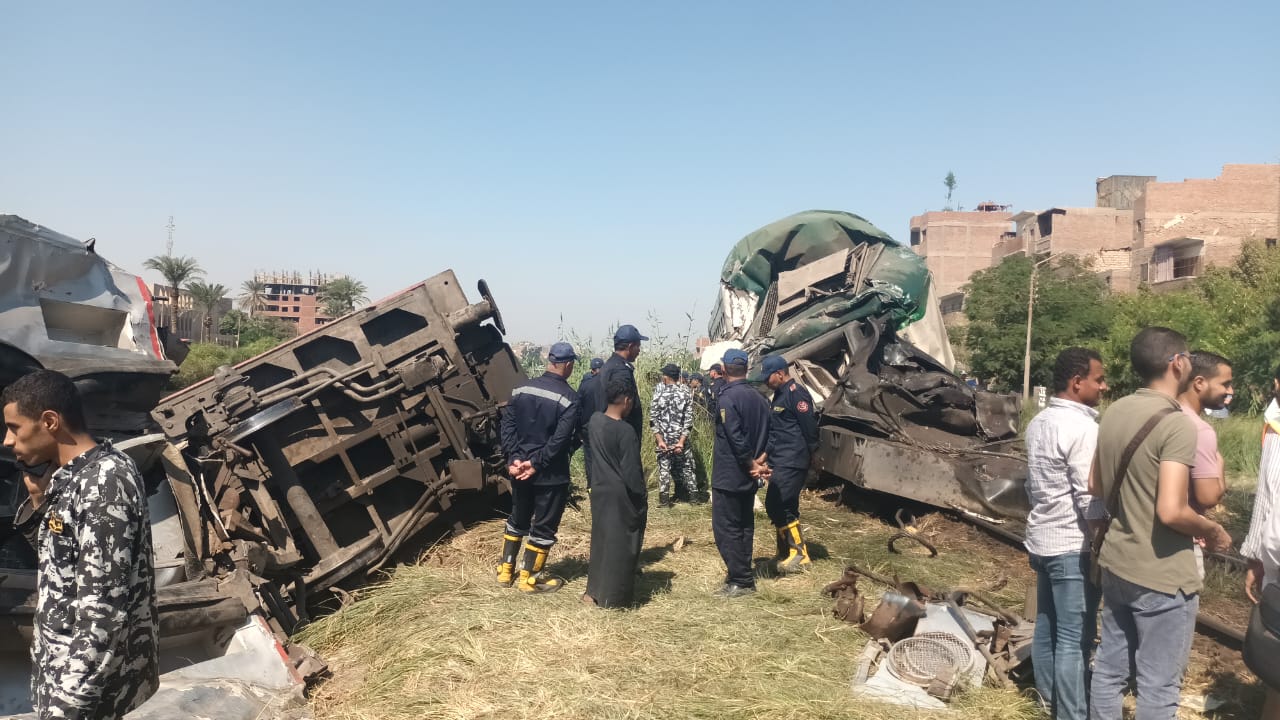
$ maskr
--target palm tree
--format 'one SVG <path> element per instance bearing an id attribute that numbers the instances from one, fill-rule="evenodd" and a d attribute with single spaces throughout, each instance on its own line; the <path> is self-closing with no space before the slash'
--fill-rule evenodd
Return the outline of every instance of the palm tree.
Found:
<path id="1" fill-rule="evenodd" d="M 266 282 L 256 279 L 247 280 L 242 283 L 239 299 L 239 306 L 248 312 L 248 316 L 252 318 L 255 312 L 264 308 L 266 304 Z"/>
<path id="2" fill-rule="evenodd" d="M 219 305 L 228 293 L 228 289 L 221 284 L 211 284 L 200 281 L 189 282 L 188 291 L 192 298 L 194 305 L 202 310 L 204 315 L 202 335 L 202 339 L 207 340 L 212 333 L 217 320 L 216 315 Z"/>
<path id="3" fill-rule="evenodd" d="M 319 290 L 318 297 L 327 316 L 336 318 L 351 312 L 358 306 L 368 302 L 366 295 L 367 289 L 364 283 L 347 277 L 339 277 L 322 285 Z"/>
<path id="4" fill-rule="evenodd" d="M 951 211 L 951 203 L 953 191 L 957 187 L 958 183 L 954 174 L 952 171 L 948 171 L 943 183 L 947 190 L 947 204 L 946 209 Z"/>
<path id="5" fill-rule="evenodd" d="M 180 293 L 183 285 L 189 281 L 203 276 L 204 272 L 194 258 L 182 256 L 161 255 L 150 258 L 144 262 L 144 267 L 159 272 L 166 282 L 172 294 L 170 298 L 170 330 L 176 330 L 176 322 Z"/>

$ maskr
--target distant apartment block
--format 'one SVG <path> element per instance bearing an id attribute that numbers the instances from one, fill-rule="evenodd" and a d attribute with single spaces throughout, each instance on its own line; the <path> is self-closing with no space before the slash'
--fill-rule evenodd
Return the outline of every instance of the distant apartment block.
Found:
<path id="1" fill-rule="evenodd" d="M 1273 248 L 1280 237 L 1280 164 L 1227 164 L 1218 178 L 1148 183 L 1133 202 L 1132 265 L 1135 280 L 1162 289 L 1177 287 L 1200 275 L 1210 265 L 1224 266 L 1234 261 L 1245 241 L 1258 240 Z"/>
<path id="2" fill-rule="evenodd" d="M 930 211 L 912 218 L 910 224 L 910 245 L 915 252 L 924 257 L 939 296 L 949 295 L 956 292 L 969 281 L 970 275 L 992 265 L 992 247 L 1009 231 L 1011 216 L 1009 206 L 983 202 L 975 211 Z"/>
<path id="3" fill-rule="evenodd" d="M 309 273 L 305 276 L 298 272 L 256 272 L 253 279 L 265 285 L 265 305 L 254 314 L 276 318 L 296 325 L 299 335 L 308 332 L 333 320 L 325 313 L 318 297 L 320 287 L 340 276 L 317 273 Z"/>
<path id="4" fill-rule="evenodd" d="M 992 262 L 996 263 L 1011 255 L 1026 254 L 1036 257 L 1045 257 L 1064 254 L 1076 256 L 1093 262 L 1096 269 L 1105 251 L 1109 265 L 1116 265 L 1117 253 L 1123 253 L 1125 271 L 1121 290 L 1128 290 L 1127 266 L 1132 233 L 1132 211 L 1104 207 L 1092 208 L 1073 208 L 1056 207 L 1038 211 L 1024 211 L 1013 216 L 1014 230 L 1002 238 L 992 251 Z"/>

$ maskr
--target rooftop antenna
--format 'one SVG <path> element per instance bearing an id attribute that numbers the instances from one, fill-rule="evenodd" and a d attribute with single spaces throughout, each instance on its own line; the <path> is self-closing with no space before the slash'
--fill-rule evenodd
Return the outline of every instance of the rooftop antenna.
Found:
<path id="1" fill-rule="evenodd" d="M 168 232 L 166 246 L 166 256 L 172 256 L 175 225 L 173 216 L 169 216 L 167 225 L 166 227 Z"/>

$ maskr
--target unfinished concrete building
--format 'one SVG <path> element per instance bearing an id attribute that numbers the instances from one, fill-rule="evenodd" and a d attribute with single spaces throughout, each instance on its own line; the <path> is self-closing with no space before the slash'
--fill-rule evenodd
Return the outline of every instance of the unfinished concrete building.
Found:
<path id="1" fill-rule="evenodd" d="M 910 245 L 915 252 L 925 258 L 939 295 L 948 295 L 956 292 L 969 281 L 970 275 L 992 265 L 992 248 L 1010 228 L 1011 215 L 1008 206 L 982 202 L 976 211 L 930 211 L 910 219 Z"/>
<path id="2" fill-rule="evenodd" d="M 1227 266 L 1236 259 L 1243 243 L 1250 240 L 1261 241 L 1274 248 L 1280 235 L 1280 164 L 1227 164 L 1218 178 L 1184 180 L 1180 182 L 1149 182 L 1134 200 L 1131 267 L 1136 282 L 1148 283 L 1155 289 L 1164 290 L 1179 287 L 1203 273 L 1208 266 Z"/>

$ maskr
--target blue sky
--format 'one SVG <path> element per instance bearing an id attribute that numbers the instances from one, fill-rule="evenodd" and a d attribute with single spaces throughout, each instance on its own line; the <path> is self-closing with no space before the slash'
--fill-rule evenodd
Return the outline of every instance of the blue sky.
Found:
<path id="1" fill-rule="evenodd" d="M 0 71 L 7 102 L 0 118 L 0 209 L 81 238 L 95 236 L 102 255 L 138 273 L 145 258 L 164 252 L 167 217 L 177 219 L 175 253 L 197 257 L 212 280 L 235 288 L 257 268 L 345 272 L 365 282 L 376 299 L 449 267 L 470 287 L 482 277 L 490 281 L 514 339 L 554 340 L 560 326 L 598 337 L 617 320 L 650 329 L 653 314 L 668 332 L 703 332 L 724 257 L 737 238 L 786 214 L 812 208 L 852 210 L 902 240 L 911 215 L 943 206 L 945 172 L 956 172 L 961 206 L 991 200 L 1026 208 L 1093 204 L 1094 178 L 1117 173 L 1154 174 L 1165 180 L 1216 176 L 1224 163 L 1280 161 L 1279 3 L 1126 2 L 1024 3 L 456 3 L 182 2 L 78 4 L 3 0 L 6 41 Z"/>

